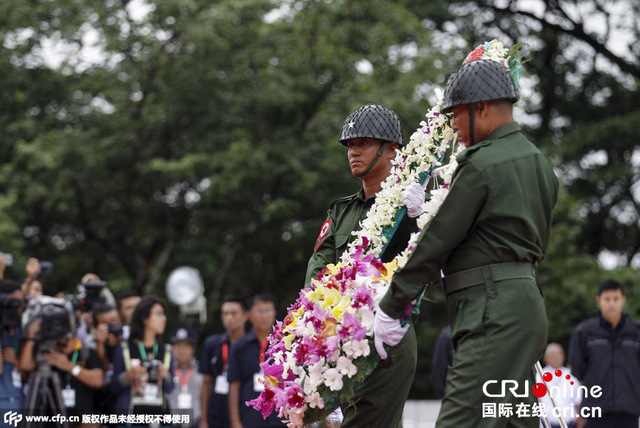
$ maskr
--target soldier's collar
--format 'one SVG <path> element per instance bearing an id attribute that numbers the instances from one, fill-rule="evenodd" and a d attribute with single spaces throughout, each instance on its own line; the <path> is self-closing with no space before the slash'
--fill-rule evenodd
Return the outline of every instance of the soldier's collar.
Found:
<path id="1" fill-rule="evenodd" d="M 506 137 L 506 136 L 517 132 L 521 132 L 521 128 L 516 122 L 512 122 L 504 125 L 498 128 L 491 133 L 482 140 L 486 141 L 497 140 Z"/>
<path id="2" fill-rule="evenodd" d="M 354 195 L 356 199 L 358 199 L 362 201 L 362 202 L 366 202 L 367 199 L 366 198 L 365 192 L 363 187 L 361 187 L 359 191 Z"/>
<path id="3" fill-rule="evenodd" d="M 507 136 L 521 131 L 520 127 L 517 123 L 513 122 L 502 126 L 495 130 L 487 136 L 481 141 L 466 149 L 458 155 L 457 159 L 459 163 L 465 161 L 470 154 L 485 146 L 490 145 L 492 141 L 498 140 Z"/>

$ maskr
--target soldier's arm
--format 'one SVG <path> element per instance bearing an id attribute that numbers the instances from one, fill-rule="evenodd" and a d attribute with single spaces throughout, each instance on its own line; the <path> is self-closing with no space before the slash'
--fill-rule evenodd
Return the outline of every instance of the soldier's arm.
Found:
<path id="1" fill-rule="evenodd" d="M 380 304 L 380 308 L 391 317 L 399 318 L 410 302 L 418 297 L 426 284 L 440 284 L 440 271 L 454 249 L 465 239 L 485 204 L 489 193 L 488 180 L 470 163 L 466 162 L 460 165 L 456 172 L 450 192 L 436 215 L 423 231 L 416 248 L 404 267 L 395 273 L 390 287 Z"/>
<path id="2" fill-rule="evenodd" d="M 305 285 L 309 284 L 312 278 L 315 278 L 316 276 L 327 264 L 336 263 L 335 235 L 334 213 L 332 209 L 329 209 L 327 219 L 323 224 L 322 228 L 329 222 L 328 228 L 324 237 L 323 234 L 323 230 L 321 229 L 314 247 L 314 252 L 309 260 L 305 278 Z"/>

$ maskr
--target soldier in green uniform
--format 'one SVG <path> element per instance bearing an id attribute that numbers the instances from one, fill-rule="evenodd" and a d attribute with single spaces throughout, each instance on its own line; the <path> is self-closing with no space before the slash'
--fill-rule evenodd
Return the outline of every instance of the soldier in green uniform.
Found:
<path id="1" fill-rule="evenodd" d="M 452 325 L 452 337 L 456 351 L 452 366 L 448 369 L 446 391 L 436 427 L 537 427 L 540 419 L 516 414 L 518 407 L 527 408 L 530 415 L 535 398 L 531 391 L 534 381 L 532 367 L 543 353 L 547 338 L 547 320 L 544 302 L 536 281 L 536 266 L 543 259 L 549 238 L 552 210 L 557 198 L 558 184 L 550 163 L 525 136 L 512 117 L 512 103 L 517 100 L 516 88 L 506 68 L 493 60 L 477 60 L 464 65 L 449 79 L 445 92 L 445 112 L 453 112 L 453 127 L 467 149 L 458 156 L 459 165 L 454 175 L 450 192 L 439 211 L 423 232 L 417 247 L 405 266 L 395 273 L 390 289 L 379 304 L 383 313 L 398 319 L 408 303 L 419 296 L 425 286 L 440 284 L 443 271 L 448 311 Z M 508 389 L 504 397 L 491 397 L 487 395 L 502 395 L 502 379 L 519 382 L 518 394 L 527 393 L 527 398 L 518 398 Z M 384 323 L 374 323 L 374 334 L 387 334 Z M 482 413 L 490 405 L 497 410 L 494 418 Z M 529 380 L 529 390 L 524 390 L 525 380 Z M 393 347 L 393 340 L 383 340 Z"/>
<path id="2" fill-rule="evenodd" d="M 338 262 L 354 237 L 351 233 L 359 228 L 359 224 L 375 201 L 375 195 L 381 188 L 382 182 L 389 176 L 397 148 L 404 144 L 400 120 L 392 110 L 380 105 L 365 105 L 352 112 L 345 121 L 339 140 L 348 150 L 348 159 L 352 174 L 362 180 L 362 188 L 356 194 L 336 200 L 332 203 L 315 245 L 314 252 L 309 261 L 306 278 L 307 285 L 327 264 Z M 378 427 L 393 428 L 401 426 L 402 413 L 414 376 L 417 359 L 416 336 L 412 328 L 385 360 L 381 361 L 373 372 L 355 392 L 353 399 L 350 403 L 340 403 L 345 417 L 341 427 Z M 409 216 L 402 221 L 381 258 L 385 262 L 390 261 L 406 247 L 411 233 L 417 230 L 415 219 L 422 211 L 421 206 L 424 201 L 424 190 L 417 184 L 405 190 L 405 202 Z"/>

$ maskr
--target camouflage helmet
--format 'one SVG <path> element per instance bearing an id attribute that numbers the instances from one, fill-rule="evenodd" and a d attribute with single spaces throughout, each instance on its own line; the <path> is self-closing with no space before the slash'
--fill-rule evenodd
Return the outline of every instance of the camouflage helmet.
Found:
<path id="1" fill-rule="evenodd" d="M 444 106 L 442 110 L 445 114 L 451 112 L 454 107 L 484 101 L 508 99 L 514 104 L 518 99 L 518 94 L 516 88 L 507 68 L 496 61 L 488 59 L 483 59 L 470 62 L 462 66 L 459 70 L 452 74 L 447 83 L 444 96 Z"/>
<path id="2" fill-rule="evenodd" d="M 346 146 L 348 140 L 355 138 L 369 138 L 398 143 L 401 147 L 404 143 L 401 123 L 397 114 L 392 110 L 385 106 L 372 104 L 368 104 L 353 111 L 346 119 L 339 138 L 339 142 Z"/>

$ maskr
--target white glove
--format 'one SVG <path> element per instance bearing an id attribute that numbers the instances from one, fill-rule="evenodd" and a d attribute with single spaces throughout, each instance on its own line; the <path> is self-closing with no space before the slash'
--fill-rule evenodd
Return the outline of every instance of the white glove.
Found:
<path id="1" fill-rule="evenodd" d="M 425 194 L 426 180 L 425 184 L 415 183 L 406 188 L 403 192 L 404 199 L 404 203 L 407 208 L 407 213 L 410 218 L 414 218 L 420 216 L 423 212 L 422 206 L 425 200 Z"/>
<path id="2" fill-rule="evenodd" d="M 410 326 L 409 324 L 402 326 L 399 319 L 392 318 L 378 308 L 375 315 L 373 329 L 375 347 L 382 360 L 387 359 L 387 354 L 384 348 L 384 343 L 390 346 L 396 346 L 402 339 Z"/>

